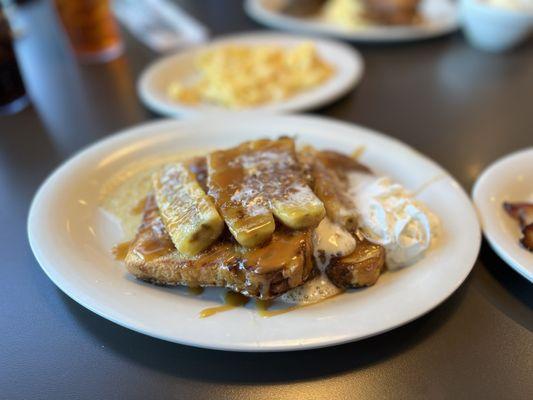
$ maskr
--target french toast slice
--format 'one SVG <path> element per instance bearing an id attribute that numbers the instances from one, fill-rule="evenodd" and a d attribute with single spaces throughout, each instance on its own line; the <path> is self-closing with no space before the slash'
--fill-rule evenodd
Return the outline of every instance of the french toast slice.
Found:
<path id="1" fill-rule="evenodd" d="M 354 252 L 343 257 L 337 258 L 333 258 L 325 270 L 326 274 L 332 283 L 341 288 L 356 288 L 370 286 L 376 283 L 383 270 L 385 262 L 385 249 L 380 245 L 372 243 L 365 239 L 359 239 L 356 235 L 356 246 Z"/>
<path id="2" fill-rule="evenodd" d="M 281 228 L 274 233 L 270 241 L 260 248 L 248 249 L 239 245 L 228 234 L 195 257 L 185 257 L 176 250 L 161 218 L 154 196 L 150 195 L 147 199 L 141 225 L 136 236 L 130 245 L 125 261 L 128 271 L 141 280 L 162 285 L 185 285 L 191 287 L 217 286 L 224 287 L 247 296 L 262 299 L 272 299 L 308 280 L 316 272 L 312 256 L 312 233 L 310 229 L 297 231 Z"/>

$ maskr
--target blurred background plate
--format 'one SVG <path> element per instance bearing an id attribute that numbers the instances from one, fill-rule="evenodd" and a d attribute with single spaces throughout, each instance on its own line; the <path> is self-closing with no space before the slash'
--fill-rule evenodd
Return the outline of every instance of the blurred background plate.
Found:
<path id="1" fill-rule="evenodd" d="M 533 203 L 533 147 L 525 150 L 513 153 L 497 161 L 491 165 L 480 175 L 475 184 L 472 192 L 474 201 L 481 221 L 484 234 L 494 251 L 509 265 L 528 280 L 533 282 L 533 254 L 520 245 L 519 240 L 522 235 L 518 222 L 509 216 L 503 207 L 503 202 L 528 202 Z"/>
<path id="2" fill-rule="evenodd" d="M 274 45 L 282 47 L 294 46 L 303 42 L 312 40 L 315 44 L 319 56 L 334 68 L 333 76 L 318 86 L 299 93 L 285 100 L 269 103 L 256 107 L 239 110 L 233 112 L 255 111 L 253 112 L 289 112 L 310 110 L 327 104 L 341 97 L 353 88 L 361 79 L 363 72 L 363 60 L 359 53 L 354 49 L 344 44 L 322 39 L 315 39 L 287 34 L 263 32 L 251 32 L 234 35 L 224 36 L 205 45 L 194 47 L 161 59 L 149 66 L 141 76 L 138 83 L 138 92 L 144 104 L 155 112 L 169 116 L 189 116 L 201 113 L 216 113 L 233 111 L 224 107 L 202 103 L 193 106 L 181 103 L 168 95 L 168 88 L 174 81 L 193 81 L 197 73 L 194 63 L 196 56 L 201 52 L 217 46 L 230 44 L 249 45 Z"/>
<path id="3" fill-rule="evenodd" d="M 459 20 L 456 2 L 450 0 L 422 0 L 420 7 L 420 12 L 425 19 L 425 23 L 415 26 L 369 26 L 356 29 L 350 29 L 316 18 L 300 18 L 280 13 L 275 5 L 280 2 L 269 0 L 246 0 L 245 8 L 249 16 L 258 22 L 273 28 L 303 33 L 325 35 L 355 42 L 400 42 L 427 39 L 451 33 L 459 29 Z"/>

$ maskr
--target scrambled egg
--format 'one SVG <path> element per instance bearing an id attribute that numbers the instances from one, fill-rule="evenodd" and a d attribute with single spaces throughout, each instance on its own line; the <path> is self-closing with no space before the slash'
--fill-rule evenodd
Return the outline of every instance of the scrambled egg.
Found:
<path id="1" fill-rule="evenodd" d="M 332 76 L 333 69 L 330 65 L 320 58 L 313 44 L 306 42 L 291 48 L 286 48 L 270 45 L 253 46 L 239 45 L 228 45 L 220 46 L 199 55 L 196 60 L 196 66 L 200 74 L 198 81 L 190 85 L 180 82 L 173 83 L 168 90 L 169 96 L 183 103 L 193 105 L 203 101 L 225 106 L 229 108 L 243 108 L 286 99 L 300 92 L 319 85 Z"/>

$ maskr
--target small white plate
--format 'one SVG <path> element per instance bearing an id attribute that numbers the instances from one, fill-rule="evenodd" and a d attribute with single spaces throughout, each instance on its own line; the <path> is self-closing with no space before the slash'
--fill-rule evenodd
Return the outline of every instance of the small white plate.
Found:
<path id="1" fill-rule="evenodd" d="M 170 56 L 165 57 L 150 65 L 141 76 L 138 83 L 138 93 L 144 104 L 155 112 L 168 116 L 190 116 L 202 113 L 222 113 L 233 112 L 230 109 L 212 104 L 201 103 L 193 106 L 181 103 L 168 95 L 168 86 L 174 82 L 193 80 L 198 74 L 195 68 L 194 61 L 198 53 L 214 47 L 231 44 L 260 45 L 275 45 L 285 47 L 291 47 L 306 41 L 314 42 L 320 57 L 334 67 L 334 74 L 328 80 L 314 88 L 299 93 L 292 97 L 282 101 L 278 101 L 251 108 L 232 110 L 241 113 L 246 111 L 278 113 L 310 110 L 327 104 L 341 97 L 353 88 L 359 81 L 363 73 L 363 60 L 359 53 L 354 49 L 344 44 L 331 41 L 287 34 L 264 32 L 250 32 L 235 35 L 225 36 L 204 45 L 188 49 Z"/>
<path id="2" fill-rule="evenodd" d="M 278 351 L 317 348 L 357 340 L 389 330 L 413 320 L 437 306 L 456 290 L 470 272 L 478 253 L 480 242 L 480 230 L 473 206 L 461 187 L 441 167 L 414 150 L 394 139 L 358 126 L 318 117 L 270 115 L 227 114 L 211 118 L 170 120 L 141 125 L 96 143 L 78 154 L 58 168 L 45 182 L 35 196 L 29 215 L 28 230 L 31 247 L 42 268 L 54 283 L 77 302 L 98 314 L 125 327 L 159 338 L 183 344 L 214 349 L 246 351 Z M 385 273 L 374 287 L 351 291 L 319 304 L 270 318 L 261 318 L 251 305 L 203 319 L 198 318 L 199 312 L 207 307 L 220 304 L 220 290 L 208 289 L 199 297 L 189 296 L 184 288 L 163 288 L 138 281 L 130 276 L 123 265 L 112 258 L 110 251 L 113 244 L 126 240 L 121 231 L 99 208 L 99 195 L 105 182 L 119 171 L 144 159 L 203 149 L 228 147 L 250 139 L 284 135 L 297 135 L 299 142 L 349 153 L 364 145 L 363 161 L 380 174 L 386 174 L 413 190 L 424 188 L 418 196 L 441 218 L 443 232 L 436 247 L 417 263 L 400 271 Z"/>
<path id="3" fill-rule="evenodd" d="M 493 249 L 503 260 L 524 277 L 533 283 L 533 254 L 520 245 L 521 232 L 518 222 L 510 217 L 503 208 L 503 203 L 507 201 L 514 202 L 533 202 L 533 147 L 525 150 L 513 153 L 497 161 L 488 167 L 478 178 L 473 188 L 472 195 L 479 214 L 484 234 Z"/>
<path id="4" fill-rule="evenodd" d="M 276 9 L 277 1 L 269 0 L 247 0 L 245 8 L 249 16 L 261 23 L 269 27 L 303 33 L 325 35 L 356 42 L 400 42 L 427 39 L 451 33 L 458 29 L 459 23 L 457 8 L 456 4 L 450 0 L 423 0 L 420 7 L 421 13 L 425 20 L 423 24 L 416 26 L 371 26 L 358 29 L 350 29 L 315 18 L 298 18 L 283 14 Z"/>

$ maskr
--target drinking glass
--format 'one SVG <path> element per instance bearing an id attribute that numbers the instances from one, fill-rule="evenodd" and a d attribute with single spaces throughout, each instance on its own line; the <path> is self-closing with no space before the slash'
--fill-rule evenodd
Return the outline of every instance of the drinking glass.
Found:
<path id="1" fill-rule="evenodd" d="M 111 9 L 111 5 L 109 0 L 54 0 L 54 2 L 57 12 L 72 46 L 79 59 L 88 62 L 104 62 L 115 58 L 122 54 L 123 49 L 123 45 L 118 26 Z"/>

